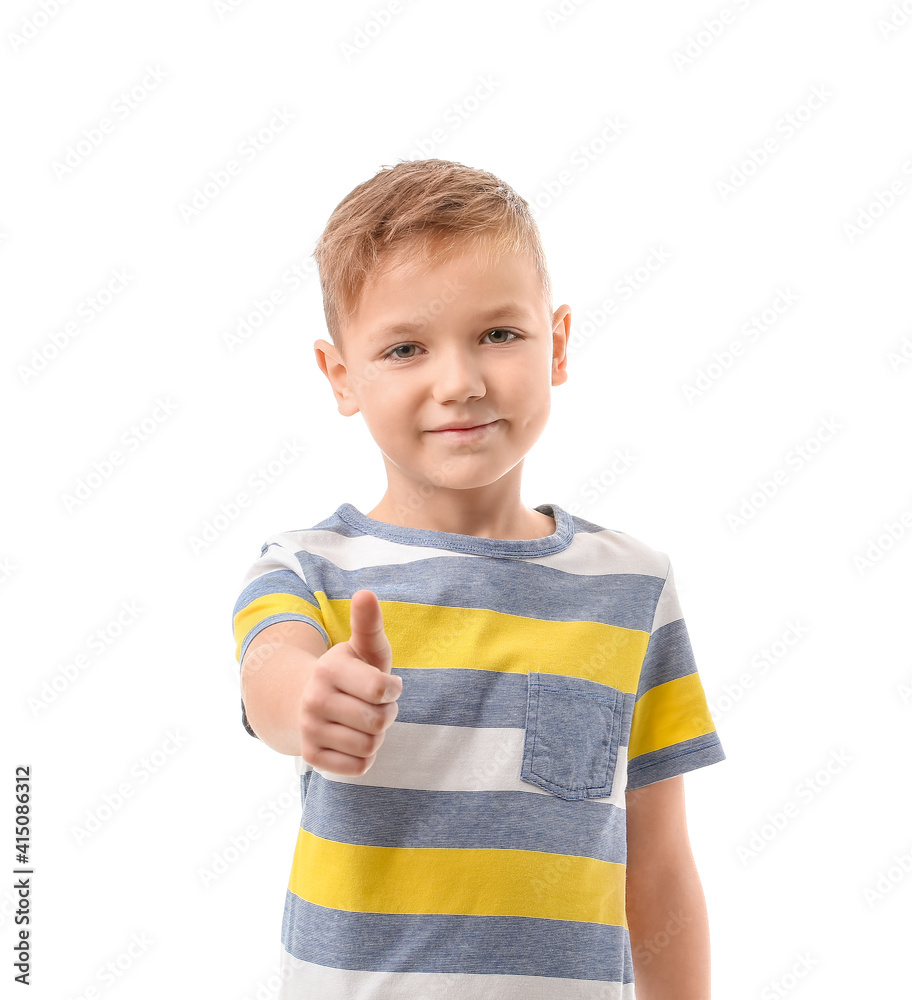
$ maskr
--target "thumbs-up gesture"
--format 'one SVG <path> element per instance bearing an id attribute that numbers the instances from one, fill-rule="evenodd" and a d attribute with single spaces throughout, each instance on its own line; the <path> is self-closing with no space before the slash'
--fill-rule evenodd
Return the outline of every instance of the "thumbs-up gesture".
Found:
<path id="1" fill-rule="evenodd" d="M 333 645 L 320 657 L 314 661 L 303 689 L 300 710 L 302 742 L 301 756 L 310 764 L 333 773 L 352 776 L 364 774 L 373 764 L 387 730 L 398 713 L 397 700 L 402 690 L 402 678 L 391 674 L 392 648 L 384 630 L 381 607 L 375 594 L 368 590 L 359 590 L 352 595 L 350 606 L 351 637 L 346 641 Z"/>

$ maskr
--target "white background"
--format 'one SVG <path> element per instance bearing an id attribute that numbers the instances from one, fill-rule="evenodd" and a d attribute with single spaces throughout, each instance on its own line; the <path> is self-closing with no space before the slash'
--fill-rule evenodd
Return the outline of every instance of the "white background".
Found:
<path id="1" fill-rule="evenodd" d="M 360 417 L 341 418 L 312 349 L 326 333 L 316 276 L 290 287 L 288 269 L 305 266 L 334 205 L 383 165 L 431 154 L 493 171 L 536 206 L 559 303 L 570 303 L 577 340 L 546 431 L 526 461 L 525 502 L 554 502 L 669 553 L 702 679 L 728 759 L 685 778 L 691 838 L 709 904 L 716 998 L 889 996 L 897 976 L 906 982 L 912 870 L 908 774 L 912 665 L 908 636 L 912 518 L 912 306 L 910 302 L 912 7 L 884 2 L 596 3 L 548 5 L 511 2 L 319 4 L 248 0 L 235 4 L 74 0 L 62 6 L 17 0 L 4 6 L 2 52 L 3 203 L 0 212 L 3 339 L 4 514 L 0 534 L 5 692 L 0 909 L 3 980 L 12 983 L 13 767 L 32 767 L 34 996 L 268 998 L 300 808 L 293 764 L 243 731 L 230 616 L 245 572 L 270 534 L 314 525 L 346 501 L 367 512 L 386 488 L 381 458 Z M 267 128 L 277 108 L 294 117 L 250 161 L 239 154 L 246 137 Z M 181 210 L 233 158 L 243 167 L 194 214 Z M 277 288 L 282 303 L 238 344 L 227 338 Z M 750 340 L 742 327 L 767 310 L 766 327 Z M 668 258 L 639 274 L 653 247 Z M 630 273 L 637 290 L 623 298 L 618 285 Z M 619 476 L 616 451 L 636 457 Z M 79 480 L 96 484 L 73 505 Z M 783 654 L 762 670 L 763 649 Z M 302 453 L 283 462 L 284 441 Z M 243 853 L 231 847 L 254 828 Z M 239 492 L 253 503 L 232 512 Z"/>

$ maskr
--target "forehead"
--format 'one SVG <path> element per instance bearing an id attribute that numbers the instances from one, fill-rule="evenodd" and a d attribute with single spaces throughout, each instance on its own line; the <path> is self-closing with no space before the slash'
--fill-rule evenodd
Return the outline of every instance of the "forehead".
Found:
<path id="1" fill-rule="evenodd" d="M 527 298 L 532 292 L 544 286 L 531 252 L 514 252 L 504 248 L 491 238 L 473 243 L 465 238 L 448 240 L 438 237 L 418 239 L 395 249 L 382 257 L 364 283 L 354 307 L 356 311 L 365 295 L 378 300 L 384 298 L 386 289 L 396 289 L 396 294 L 413 298 L 422 294 L 429 294 L 441 300 L 436 308 L 455 299 L 454 288 L 462 281 L 471 283 L 475 294 L 488 290 L 495 299 L 509 299 L 510 295 L 500 295 L 494 287 L 498 284 L 512 284 L 514 291 L 513 299 Z M 413 289 L 416 296 L 408 296 Z"/>

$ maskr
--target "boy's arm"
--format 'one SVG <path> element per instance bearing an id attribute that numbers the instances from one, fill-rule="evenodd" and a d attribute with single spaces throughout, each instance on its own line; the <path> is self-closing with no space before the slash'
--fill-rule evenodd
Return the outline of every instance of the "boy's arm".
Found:
<path id="1" fill-rule="evenodd" d="M 627 895 L 626 910 L 633 957 L 637 1000 L 710 1000 L 710 950 L 708 921 L 704 895 L 689 841 L 685 812 L 683 774 L 626 791 L 628 853 L 627 858 Z"/>
<path id="2" fill-rule="evenodd" d="M 326 643 L 320 633 L 312 626 L 300 621 L 284 621 L 263 628 L 253 639 L 245 652 L 241 666 L 241 693 L 248 722 L 259 738 L 274 750 L 287 755 L 297 756 L 301 754 L 301 735 L 298 716 L 298 708 L 308 672 L 313 662 L 327 651 Z"/>

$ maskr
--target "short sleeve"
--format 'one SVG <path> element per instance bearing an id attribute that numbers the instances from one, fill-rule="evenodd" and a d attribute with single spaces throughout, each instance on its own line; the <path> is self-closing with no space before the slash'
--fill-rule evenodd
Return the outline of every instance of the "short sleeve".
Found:
<path id="1" fill-rule="evenodd" d="M 670 561 L 657 604 L 649 641 L 641 670 L 633 713 L 628 751 L 628 789 L 633 789 L 727 759 L 713 722 L 699 675 L 675 587 Z"/>
<path id="2" fill-rule="evenodd" d="M 320 632 L 328 648 L 331 644 L 324 622 L 319 600 L 308 584 L 291 540 L 286 536 L 279 536 L 278 540 L 270 540 L 263 545 L 260 556 L 249 569 L 242 583 L 242 589 L 233 609 L 233 629 L 236 657 L 239 667 L 251 641 L 266 626 L 285 621 L 302 621 L 312 625 Z M 247 719 L 242 698 L 241 703 L 241 721 L 248 734 L 257 737 Z"/>

